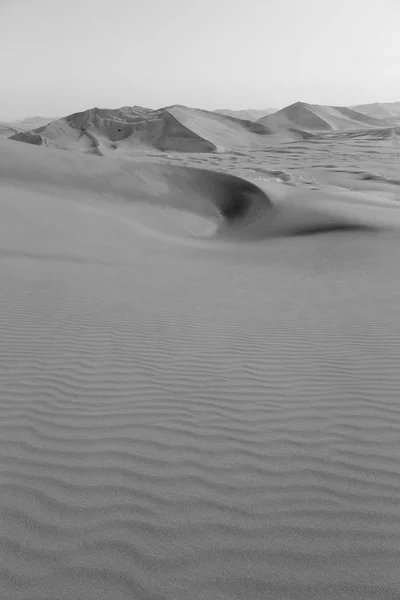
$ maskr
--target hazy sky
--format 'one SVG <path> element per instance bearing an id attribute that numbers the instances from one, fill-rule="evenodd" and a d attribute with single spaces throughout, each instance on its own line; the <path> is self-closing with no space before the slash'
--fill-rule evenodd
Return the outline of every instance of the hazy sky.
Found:
<path id="1" fill-rule="evenodd" d="M 0 117 L 18 118 L 26 115 L 59 116 L 95 106 L 111 108 L 135 104 L 157 108 L 175 103 L 204 108 L 249 108 L 282 107 L 298 100 L 322 104 L 347 104 L 400 100 L 400 0 L 0 0 Z"/>

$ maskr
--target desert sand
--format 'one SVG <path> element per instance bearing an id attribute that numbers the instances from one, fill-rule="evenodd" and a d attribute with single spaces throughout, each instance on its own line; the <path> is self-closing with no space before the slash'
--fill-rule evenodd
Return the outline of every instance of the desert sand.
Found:
<path id="1" fill-rule="evenodd" d="M 27 132 L 33 129 L 46 125 L 50 122 L 56 120 L 50 118 L 35 116 L 37 117 L 30 117 L 18 120 L 10 121 L 6 119 L 0 118 L 0 138 L 8 138 L 19 133 L 23 132 Z"/>
<path id="2" fill-rule="evenodd" d="M 299 104 L 256 122 L 178 106 L 153 111 L 142 107 L 91 109 L 0 140 L 0 458 L 0 597 L 9 600 L 251 600 L 394 600 L 400 591 L 400 289 L 399 278 L 400 246 L 400 124 L 361 111 Z"/>
<path id="3" fill-rule="evenodd" d="M 220 114 L 237 118 L 244 120 L 257 121 L 269 114 L 275 113 L 277 109 L 269 108 L 264 109 L 252 109 L 240 110 L 222 109 L 218 109 L 214 112 L 220 113 Z"/>

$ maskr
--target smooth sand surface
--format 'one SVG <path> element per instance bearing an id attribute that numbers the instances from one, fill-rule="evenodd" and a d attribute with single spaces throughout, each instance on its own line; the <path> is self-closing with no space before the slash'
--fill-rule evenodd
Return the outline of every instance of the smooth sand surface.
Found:
<path id="1" fill-rule="evenodd" d="M 11 125 L 11 124 L 4 122 L 0 122 L 0 138 L 9 138 L 19 132 L 18 131 L 18 130 Z"/>
<path id="2" fill-rule="evenodd" d="M 11 121 L 0 119 L 0 138 L 8 138 L 21 132 L 26 132 L 44 125 L 50 122 L 51 119 L 43 117 L 30 117 L 24 119 Z"/>
<path id="3" fill-rule="evenodd" d="M 377 102 L 368 104 L 353 106 L 354 110 L 366 114 L 375 118 L 389 118 L 400 119 L 400 102 L 382 103 Z"/>
<path id="4" fill-rule="evenodd" d="M 274 113 L 261 118 L 258 122 L 266 127 L 271 129 L 294 128 L 309 130 L 342 130 L 366 127 L 382 126 L 382 118 L 376 118 L 368 114 L 347 107 L 316 105 L 301 102 L 297 102 Z"/>
<path id="5" fill-rule="evenodd" d="M 323 137 L 269 148 L 211 154 L 154 153 L 100 157 L 0 139 L 0 597 L 9 600 L 266 600 L 394 600 L 400 591 L 400 283 L 399 137 L 394 130 L 388 136 Z"/>
<path id="6" fill-rule="evenodd" d="M 271 108 L 264 109 L 246 109 L 240 110 L 222 109 L 218 109 L 214 111 L 223 115 L 230 116 L 241 119 L 246 120 L 256 121 L 269 114 L 276 112 L 277 109 Z"/>

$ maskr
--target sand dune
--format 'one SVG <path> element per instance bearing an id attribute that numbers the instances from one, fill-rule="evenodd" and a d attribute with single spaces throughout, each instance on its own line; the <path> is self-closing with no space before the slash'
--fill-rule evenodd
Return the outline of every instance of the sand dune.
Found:
<path id="1" fill-rule="evenodd" d="M 347 107 L 327 106 L 313 105 L 301 102 L 297 102 L 273 114 L 262 118 L 257 122 L 274 131 L 282 129 L 295 129 L 315 131 L 328 130 L 357 129 L 368 127 L 382 126 L 382 122 L 368 115 L 360 113 Z"/>
<path id="2" fill-rule="evenodd" d="M 357 111 L 370 116 L 377 119 L 384 119 L 386 120 L 391 119 L 397 123 L 400 119 L 400 102 L 384 103 L 380 103 L 376 102 L 378 103 L 373 103 L 361 105 L 357 105 L 352 108 Z"/>
<path id="3" fill-rule="evenodd" d="M 207 153 L 218 151 L 257 149 L 283 142 L 308 139 L 316 132 L 343 130 L 361 131 L 367 129 L 393 125 L 392 120 L 378 119 L 346 107 L 335 107 L 312 105 L 299 102 L 255 121 L 234 116 L 234 111 L 208 111 L 176 105 L 156 110 L 138 106 L 107 109 L 94 108 L 55 120 L 30 130 L 17 128 L 9 137 L 13 140 L 60 149 L 73 150 L 95 155 L 130 154 L 151 148 L 161 151 L 175 151 L 189 153 Z M 4 137 L 10 131 L 4 129 Z"/>
<path id="4" fill-rule="evenodd" d="M 20 130 L 28 130 L 40 127 L 46 125 L 50 122 L 55 120 L 57 120 L 53 118 L 37 116 L 31 117 L 26 117 L 22 119 L 12 121 L 11 123 Z"/>
<path id="5" fill-rule="evenodd" d="M 248 109 L 240 110 L 222 109 L 218 109 L 213 112 L 215 112 L 224 115 L 244 120 L 257 121 L 263 117 L 269 114 L 275 113 L 277 109 L 270 108 L 265 109 Z"/>
<path id="6" fill-rule="evenodd" d="M 204 218 L 204 223 L 215 222 L 214 233 L 233 238 L 264 238 L 350 228 L 396 228 L 400 226 L 400 211 L 397 204 L 391 203 L 375 205 L 367 202 L 355 204 L 320 191 L 316 194 L 300 194 L 298 190 L 287 188 L 283 200 L 281 194 L 275 197 L 276 187 L 272 193 L 267 183 L 256 184 L 236 176 L 211 170 L 175 165 L 162 164 L 152 161 L 120 161 L 109 159 L 99 162 L 90 156 L 84 159 L 77 155 L 57 154 L 46 148 L 42 154 L 27 147 L 20 148 L 18 144 L 5 142 L 1 147 L 0 177 L 4 180 L 39 188 L 53 186 L 96 193 L 100 198 L 116 197 L 130 203 L 136 202 L 159 205 L 164 209 L 172 209 L 188 211 Z"/>
<path id="7" fill-rule="evenodd" d="M 391 126 L 389 127 L 375 127 L 372 129 L 365 129 L 353 130 L 325 132 L 323 136 L 314 136 L 314 139 L 334 139 L 334 138 L 346 140 L 353 139 L 363 139 L 367 142 L 377 140 L 400 139 L 400 127 Z"/>
<path id="8" fill-rule="evenodd" d="M 250 151 L 152 156 L 149 142 L 136 157 L 97 156 L 0 139 L 0 494 L 0 597 L 9 600 L 144 600 L 287 599 L 393 600 L 399 593 L 400 488 L 399 435 L 400 296 L 397 273 L 400 256 L 400 222 L 397 139 L 345 136 L 344 132 L 328 131 L 305 140 Z M 149 110 L 125 107 L 120 114 L 87 113 L 45 128 L 49 146 L 87 126 L 102 145 L 118 134 L 118 122 L 135 126 Z M 240 125 L 249 137 L 252 128 L 204 114 L 193 123 L 193 112 L 177 107 L 167 113 L 184 128 L 216 133 L 209 123 L 234 124 L 217 134 L 231 140 Z M 145 122 L 143 138 L 158 130 L 158 116 Z"/>
<path id="9" fill-rule="evenodd" d="M 0 122 L 0 138 L 8 138 L 18 133 L 18 129 L 13 127 L 13 126 L 6 122 Z"/>
<path id="10" fill-rule="evenodd" d="M 128 151 L 143 146 L 151 147 L 161 150 L 171 150 L 187 152 L 211 152 L 218 149 L 242 147 L 257 147 L 264 143 L 268 132 L 263 126 L 250 121 L 245 121 L 211 112 L 179 106 L 173 106 L 162 109 L 153 110 L 140 107 L 125 107 L 113 110 L 95 108 L 60 119 L 26 133 L 20 133 L 10 138 L 14 140 L 40 144 L 60 149 L 79 150 L 87 153 L 106 154 L 116 150 Z"/>
<path id="11" fill-rule="evenodd" d="M 14 120 L 0 119 L 0 138 L 9 138 L 13 136 L 18 135 L 22 132 L 28 132 L 31 130 L 47 124 L 52 120 L 44 117 L 35 116 L 37 117 L 29 117 L 18 120 Z M 34 143 L 35 134 L 29 135 L 29 132 L 26 136 L 22 136 L 21 142 L 31 140 L 29 143 Z"/>

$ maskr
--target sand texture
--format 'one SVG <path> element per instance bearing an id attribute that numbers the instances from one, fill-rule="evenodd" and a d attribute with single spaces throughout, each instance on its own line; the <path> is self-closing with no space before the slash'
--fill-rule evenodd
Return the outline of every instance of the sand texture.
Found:
<path id="1" fill-rule="evenodd" d="M 156 112 L 140 107 L 126 107 L 110 114 L 97 109 L 51 122 L 38 132 L 42 144 L 0 139 L 0 599 L 17 600 L 395 600 L 400 594 L 400 206 L 400 128 L 386 124 L 337 129 L 338 114 L 329 112 L 330 128 L 303 132 L 288 142 L 258 128 L 259 124 L 178 106 Z"/>
<path id="2" fill-rule="evenodd" d="M 175 105 L 170 107 L 154 110 L 138 107 L 125 107 L 115 110 L 96 108 L 70 115 L 33 129 L 21 131 L 10 138 L 16 140 L 59 149 L 78 150 L 99 155 L 111 153 L 116 150 L 125 153 L 136 149 L 149 148 L 166 151 L 201 152 L 209 153 L 218 150 L 240 147 L 258 147 L 265 144 L 265 138 L 271 133 L 262 125 L 250 120 L 244 120 L 214 112 L 188 108 L 184 106 Z"/>
<path id="3" fill-rule="evenodd" d="M 269 114 L 276 112 L 276 109 L 271 108 L 261 109 L 262 110 L 255 109 L 239 110 L 223 109 L 219 109 L 214 112 L 220 113 L 220 114 L 237 118 L 245 120 L 256 121 L 264 117 Z"/>
<path id="4" fill-rule="evenodd" d="M 400 102 L 382 103 L 377 102 L 368 104 L 354 106 L 353 108 L 354 110 L 379 119 L 390 119 L 395 121 L 400 119 Z"/>
<path id="5" fill-rule="evenodd" d="M 261 118 L 258 122 L 268 128 L 275 130 L 290 128 L 297 128 L 303 130 L 317 131 L 320 130 L 341 130 L 362 128 L 379 127 L 383 124 L 391 125 L 392 121 L 385 120 L 387 115 L 372 116 L 366 111 L 361 112 L 348 107 L 311 105 L 303 102 L 297 102 L 274 113 Z"/>
<path id="6" fill-rule="evenodd" d="M 23 132 L 28 132 L 36 128 L 46 125 L 54 119 L 42 117 L 36 116 L 38 117 L 30 117 L 18 120 L 10 121 L 0 118 L 0 138 L 9 138 L 15 135 L 19 134 Z M 29 136 L 27 136 L 26 141 L 30 142 L 29 141 Z"/>

